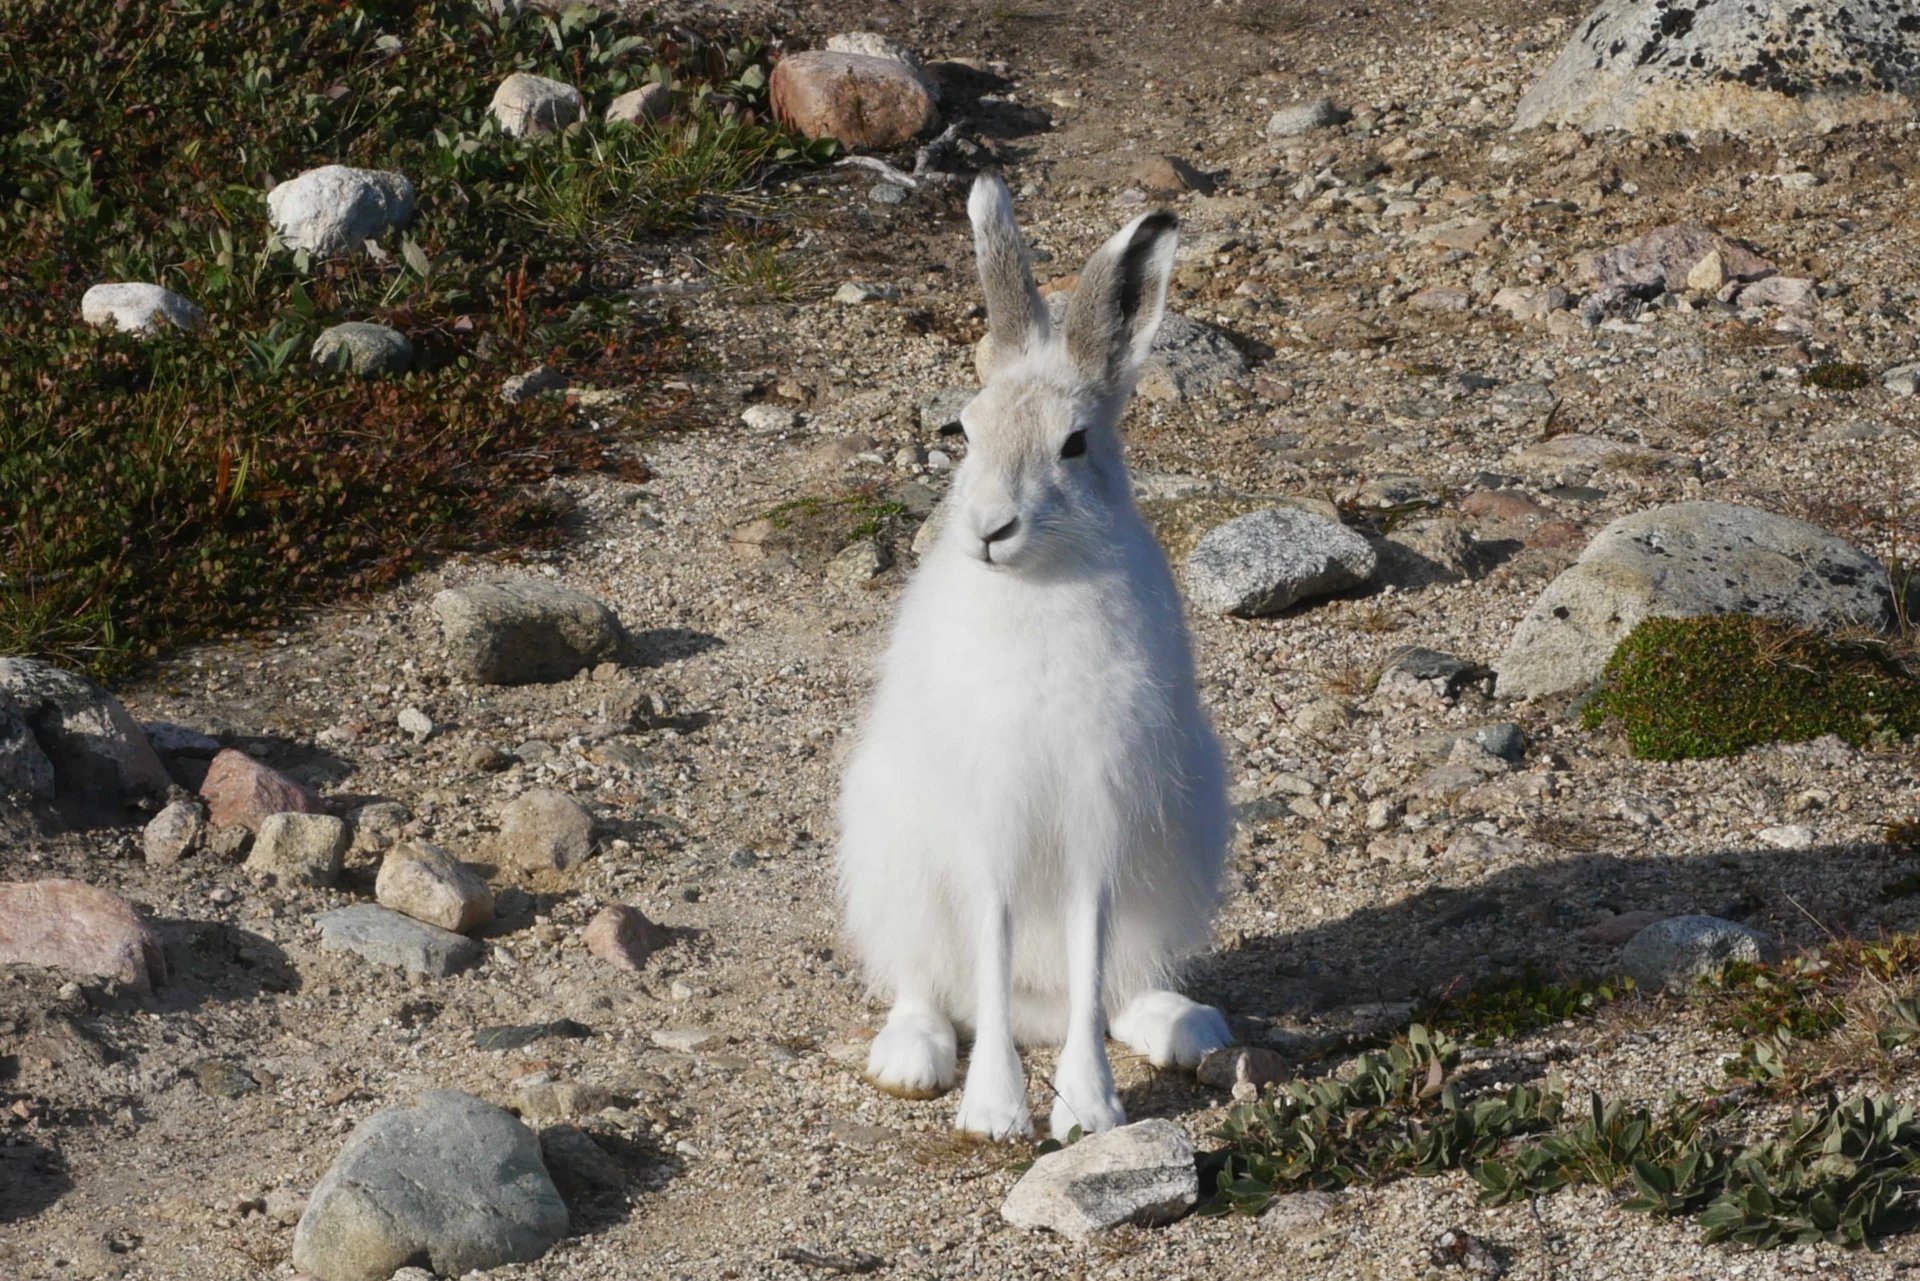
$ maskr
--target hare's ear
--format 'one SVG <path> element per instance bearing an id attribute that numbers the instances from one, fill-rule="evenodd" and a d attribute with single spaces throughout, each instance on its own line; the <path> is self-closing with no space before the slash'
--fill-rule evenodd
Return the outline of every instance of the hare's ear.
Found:
<path id="1" fill-rule="evenodd" d="M 1049 313 L 1035 285 L 1024 241 L 1016 222 L 1010 194 L 999 177 L 984 174 L 975 181 L 967 207 L 973 227 L 977 264 L 985 295 L 993 365 L 1001 366 L 1046 343 L 1051 333 Z"/>
<path id="2" fill-rule="evenodd" d="M 1087 381 L 1113 389 L 1130 381 L 1147 357 L 1162 318 L 1177 245 L 1177 216 L 1163 209 L 1141 216 L 1117 233 L 1089 259 L 1072 294 L 1064 323 L 1067 352 L 1077 372 Z"/>

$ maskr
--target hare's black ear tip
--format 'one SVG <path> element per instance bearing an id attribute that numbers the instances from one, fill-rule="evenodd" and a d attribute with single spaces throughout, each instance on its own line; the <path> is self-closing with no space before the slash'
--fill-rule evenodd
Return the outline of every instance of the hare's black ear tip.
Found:
<path id="1" fill-rule="evenodd" d="M 1180 219 L 1175 212 L 1165 209 L 1156 209 L 1142 219 L 1137 234 L 1151 238 L 1178 230 Z"/>

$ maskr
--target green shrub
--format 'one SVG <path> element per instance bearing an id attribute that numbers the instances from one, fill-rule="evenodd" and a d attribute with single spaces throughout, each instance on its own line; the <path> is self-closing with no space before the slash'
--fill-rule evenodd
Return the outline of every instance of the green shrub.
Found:
<path id="1" fill-rule="evenodd" d="M 763 124 L 766 62 L 759 43 L 691 41 L 594 9 L 497 19 L 471 0 L 266 0 L 148 5 L 109 0 L 14 0 L 0 53 L 0 327 L 0 652 L 42 654 L 101 672 L 176 641 L 241 624 L 272 621 L 331 592 L 376 586 L 435 551 L 550 537 L 556 516 L 523 488 L 572 467 L 633 467 L 557 402 L 504 407 L 492 393 L 503 375 L 546 359 L 601 385 L 655 384 L 686 352 L 672 328 L 639 326 L 625 290 L 653 268 L 637 245 L 720 221 L 738 189 L 778 161 L 804 162 L 825 153 Z M 326 162 L 404 172 L 417 188 L 416 217 L 370 252 L 324 261 L 286 250 L 269 232 L 264 194 L 274 183 Z M 141 340 L 89 331 L 77 317 L 84 289 L 103 280 L 153 281 L 188 296 L 209 314 L 202 332 Z M 378 385 L 308 368 L 307 349 L 323 326 L 364 318 L 406 331 L 417 351 L 414 374 Z M 554 76 L 583 90 L 587 121 L 555 138 L 507 139 L 486 113 L 497 82 L 513 70 Z M 651 80 L 672 84 L 681 108 L 660 128 L 599 124 L 611 97 Z M 652 429 L 680 418 L 676 397 L 640 398 L 619 425 Z M 704 105 L 718 91 L 746 103 L 724 117 Z"/>
<path id="2" fill-rule="evenodd" d="M 1832 733 L 1856 745 L 1891 742 L 1920 731 L 1920 680 L 1887 645 L 1838 639 L 1742 614 L 1680 619 L 1645 619 L 1621 642 L 1606 666 L 1600 688 L 1584 709 L 1583 722 L 1589 730 L 1617 718 L 1635 757 L 1666 760 L 1727 755 L 1770 741 L 1801 741 Z"/>

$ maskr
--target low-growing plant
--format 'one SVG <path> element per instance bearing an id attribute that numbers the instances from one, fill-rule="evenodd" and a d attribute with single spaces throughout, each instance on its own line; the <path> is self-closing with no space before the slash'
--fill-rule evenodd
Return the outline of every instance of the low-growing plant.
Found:
<path id="1" fill-rule="evenodd" d="M 1583 710 L 1583 723 L 1590 730 L 1617 719 L 1635 757 L 1664 760 L 1727 755 L 1766 742 L 1801 741 L 1832 733 L 1856 745 L 1889 744 L 1920 731 L 1920 680 L 1890 647 L 1874 641 L 1841 639 L 1752 616 L 1725 615 L 1693 618 L 1650 618 L 1637 625 L 1609 659 L 1600 687 Z"/>
<path id="2" fill-rule="evenodd" d="M 1812 366 L 1802 373 L 1800 380 L 1802 385 L 1826 390 L 1845 391 L 1861 390 L 1871 385 L 1873 381 L 1870 371 L 1860 364 L 1845 362 L 1830 362 Z"/>
<path id="3" fill-rule="evenodd" d="M 1485 979 L 1458 993 L 1441 993 L 1425 1001 L 1414 1015 L 1424 1025 L 1482 1045 L 1572 1019 L 1588 1017 L 1634 990 L 1634 980 L 1626 975 L 1603 979 L 1576 978 L 1552 983 L 1530 964 L 1517 973 Z"/>

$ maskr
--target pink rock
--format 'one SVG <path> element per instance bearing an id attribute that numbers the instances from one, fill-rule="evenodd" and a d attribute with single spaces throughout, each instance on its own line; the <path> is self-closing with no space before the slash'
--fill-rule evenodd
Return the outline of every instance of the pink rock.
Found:
<path id="1" fill-rule="evenodd" d="M 619 969 L 637 972 L 641 969 L 650 955 L 670 942 L 670 934 L 633 906 L 615 904 L 603 909 L 593 917 L 585 932 L 585 941 L 591 955 Z"/>
<path id="2" fill-rule="evenodd" d="M 38 881 L 0 883 L 0 963 L 20 963 L 115 979 L 148 992 L 166 980 L 166 968 L 160 937 L 125 900 L 110 892 L 72 879 L 50 879 Z"/>
<path id="3" fill-rule="evenodd" d="M 283 812 L 324 813 L 324 804 L 316 793 L 237 750 L 224 749 L 215 756 L 198 794 L 208 803 L 210 822 L 221 827 L 240 825 L 257 832 L 261 822 L 270 815 Z"/>
<path id="4" fill-rule="evenodd" d="M 906 142 L 938 122 L 936 87 L 922 72 L 897 59 L 854 53 L 811 51 L 786 55 L 775 67 L 769 84 L 770 102 L 779 121 L 811 138 L 832 137 L 848 148 L 891 148 Z"/>
<path id="5" fill-rule="evenodd" d="M 1518 490 L 1479 490 L 1461 501 L 1461 510 L 1480 519 L 1502 522 L 1536 522 L 1551 519 L 1552 512 Z"/>
<path id="6" fill-rule="evenodd" d="M 1648 925 L 1667 919 L 1669 914 L 1643 910 L 1632 910 L 1615 915 L 1579 931 L 1578 937 L 1585 942 L 1609 946 L 1623 946 Z"/>
<path id="7" fill-rule="evenodd" d="M 1690 271 L 1712 252 L 1720 253 L 1725 274 L 1731 279 L 1750 280 L 1772 271 L 1771 265 L 1748 246 L 1700 225 L 1670 224 L 1657 228 L 1634 240 L 1593 254 L 1584 261 L 1585 273 L 1601 287 L 1616 284 L 1639 287 L 1656 286 L 1677 291 L 1682 288 Z"/>

